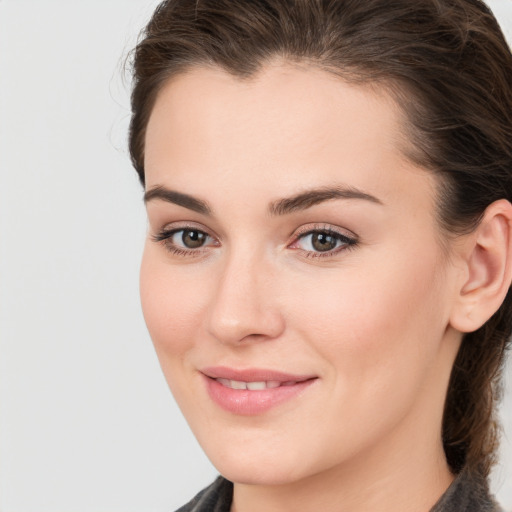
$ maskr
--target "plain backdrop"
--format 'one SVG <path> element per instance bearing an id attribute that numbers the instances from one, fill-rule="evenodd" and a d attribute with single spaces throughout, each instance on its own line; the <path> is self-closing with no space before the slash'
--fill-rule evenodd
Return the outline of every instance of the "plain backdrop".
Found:
<path id="1" fill-rule="evenodd" d="M 123 80 L 123 60 L 156 5 L 156 0 L 0 0 L 0 512 L 171 512 L 213 479 L 216 473 L 195 442 L 168 391 L 144 325 L 138 297 L 138 269 L 145 229 L 141 191 L 126 151 L 126 133 L 129 116 L 129 84 Z M 493 479 L 493 488 L 507 509 L 512 509 L 512 390 L 508 391 L 502 409 L 505 432 L 501 461 Z M 490 1 L 507 34 L 512 41 L 512 0 Z"/>

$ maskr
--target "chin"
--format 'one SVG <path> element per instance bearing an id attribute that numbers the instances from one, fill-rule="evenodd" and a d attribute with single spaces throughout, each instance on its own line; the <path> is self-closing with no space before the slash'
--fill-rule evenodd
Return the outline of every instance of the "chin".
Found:
<path id="1" fill-rule="evenodd" d="M 215 466 L 220 474 L 230 481 L 241 484 L 266 486 L 281 485 L 285 485 L 300 479 L 299 475 L 294 475 L 291 468 L 279 468 L 273 467 L 267 464 L 262 465 L 254 463 L 248 467 L 236 466 L 228 464 L 222 463 Z"/>
<path id="2" fill-rule="evenodd" d="M 294 450 L 294 453 L 287 456 L 286 452 L 275 449 L 271 450 L 262 448 L 258 449 L 255 447 L 251 450 L 247 450 L 225 448 L 221 451 L 216 449 L 214 454 L 210 454 L 206 451 L 212 463 L 223 477 L 233 482 L 250 485 L 285 485 L 305 478 L 310 472 L 305 470 L 311 465 L 302 457 L 298 458 L 298 450 Z"/>

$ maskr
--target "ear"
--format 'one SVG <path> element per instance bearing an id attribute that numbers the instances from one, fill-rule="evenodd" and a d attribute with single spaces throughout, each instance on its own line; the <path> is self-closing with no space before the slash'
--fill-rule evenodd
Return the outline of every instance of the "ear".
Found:
<path id="1" fill-rule="evenodd" d="M 457 290 L 458 294 L 450 318 L 450 324 L 460 332 L 472 332 L 481 327 L 499 308 L 504 300 L 512 281 L 512 205 L 509 201 L 501 199 L 488 206 L 479 225 L 471 234 L 466 236 L 461 248 L 462 252 L 464 271 Z"/>

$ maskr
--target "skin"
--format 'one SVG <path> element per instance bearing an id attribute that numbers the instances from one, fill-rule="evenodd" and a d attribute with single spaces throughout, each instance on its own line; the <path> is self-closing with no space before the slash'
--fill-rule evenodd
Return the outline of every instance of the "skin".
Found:
<path id="1" fill-rule="evenodd" d="M 411 163 L 404 155 L 401 112 L 382 90 L 346 83 L 320 70 L 280 62 L 269 64 L 253 79 L 242 81 L 216 68 L 198 67 L 176 77 L 160 91 L 146 130 L 146 192 L 161 186 L 208 203 L 209 214 L 154 197 L 147 201 L 149 227 L 141 271 L 141 293 L 144 315 L 168 384 L 202 447 L 223 476 L 235 482 L 233 511 L 366 511 L 427 511 L 452 482 L 441 444 L 442 411 L 450 372 L 462 335 L 451 322 L 466 272 L 458 257 L 448 252 L 435 216 L 435 177 Z M 302 394 L 260 415 L 242 416 L 223 410 L 208 397 L 200 368 L 219 365 L 237 368 L 264 368 L 319 377 Z M 335 198 L 280 215 L 270 213 L 268 205 L 303 192 L 328 187 L 357 189 L 376 198 Z M 339 242 L 334 251 L 316 252 L 304 232 L 332 230 L 358 241 L 349 247 Z M 182 246 L 181 232 L 165 240 L 155 240 L 163 230 L 192 228 L 208 234 L 204 245 L 194 250 Z"/>

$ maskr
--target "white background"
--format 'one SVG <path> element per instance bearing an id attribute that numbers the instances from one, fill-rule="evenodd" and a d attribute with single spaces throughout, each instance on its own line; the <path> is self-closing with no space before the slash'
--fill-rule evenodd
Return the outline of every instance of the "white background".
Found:
<path id="1" fill-rule="evenodd" d="M 0 0 L 0 512 L 161 512 L 174 510 L 214 478 L 215 472 L 198 447 L 167 390 L 143 322 L 138 297 L 138 268 L 145 228 L 141 190 L 127 156 L 126 131 L 129 115 L 128 86 L 122 79 L 123 56 L 135 43 L 137 34 L 157 4 L 156 0 Z M 506 508 L 512 510 L 512 391 L 508 391 L 502 410 L 506 431 L 501 460 L 492 485 Z M 512 41 L 512 0 L 495 0 L 490 3 Z"/>

